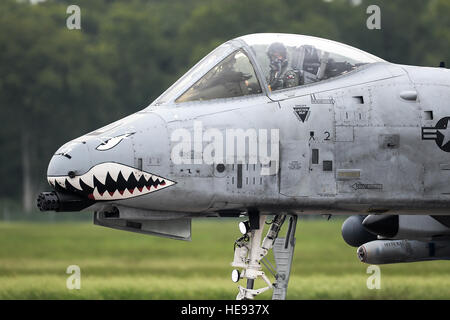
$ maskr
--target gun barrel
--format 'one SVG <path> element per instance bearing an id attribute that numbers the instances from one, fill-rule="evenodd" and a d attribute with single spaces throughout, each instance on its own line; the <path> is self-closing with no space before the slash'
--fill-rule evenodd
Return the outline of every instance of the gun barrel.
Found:
<path id="1" fill-rule="evenodd" d="M 40 211 L 51 211 L 62 212 L 79 211 L 91 205 L 93 202 L 92 200 L 86 199 L 74 194 L 64 193 L 52 191 L 53 192 L 43 192 L 38 195 L 37 201 L 37 205 Z"/>

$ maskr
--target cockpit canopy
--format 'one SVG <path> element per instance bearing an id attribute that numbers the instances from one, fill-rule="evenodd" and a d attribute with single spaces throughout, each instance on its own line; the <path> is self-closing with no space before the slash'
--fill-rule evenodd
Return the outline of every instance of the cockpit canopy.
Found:
<path id="1" fill-rule="evenodd" d="M 225 59 L 215 66 L 177 99 L 176 102 L 181 102 L 236 97 L 253 94 L 262 93 L 262 90 L 254 69 L 246 53 L 242 50 L 237 50 L 226 57 Z"/>
<path id="2" fill-rule="evenodd" d="M 358 49 L 333 41 L 309 36 L 285 34 L 251 34 L 227 42 L 215 49 L 192 68 L 171 87 L 156 100 L 157 105 L 170 102 L 180 103 L 198 101 L 233 98 L 274 92 L 280 90 L 289 89 L 311 84 L 339 76 L 351 72 L 366 64 L 385 61 Z"/>

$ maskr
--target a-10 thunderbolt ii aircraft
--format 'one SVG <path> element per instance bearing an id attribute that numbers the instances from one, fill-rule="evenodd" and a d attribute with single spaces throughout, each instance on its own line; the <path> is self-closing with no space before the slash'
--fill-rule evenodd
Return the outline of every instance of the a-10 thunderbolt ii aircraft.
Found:
<path id="1" fill-rule="evenodd" d="M 360 261 L 373 264 L 449 259 L 450 255 L 450 71 L 444 68 L 419 67 L 393 64 L 355 48 L 336 42 L 308 36 L 281 34 L 253 34 L 237 38 L 220 45 L 192 68 L 147 108 L 67 143 L 54 154 L 48 168 L 48 180 L 54 191 L 39 194 L 38 205 L 42 211 L 94 211 L 94 223 L 101 226 L 183 240 L 191 240 L 191 218 L 249 216 L 239 226 L 243 236 L 235 241 L 232 280 L 247 279 L 246 287 L 239 286 L 238 299 L 250 299 L 262 292 L 273 288 L 273 299 L 285 299 L 295 242 L 295 229 L 298 215 L 352 215 L 343 224 L 342 233 L 346 242 L 356 247 Z M 268 265 L 265 255 L 273 248 L 276 266 Z M 286 237 L 277 237 L 284 221 L 289 222 Z M 276 276 L 273 284 L 263 271 L 262 263 Z M 267 283 L 266 287 L 254 289 L 255 281 L 259 276 Z M 268 234 L 262 239 L 264 223 L 270 224 Z"/>

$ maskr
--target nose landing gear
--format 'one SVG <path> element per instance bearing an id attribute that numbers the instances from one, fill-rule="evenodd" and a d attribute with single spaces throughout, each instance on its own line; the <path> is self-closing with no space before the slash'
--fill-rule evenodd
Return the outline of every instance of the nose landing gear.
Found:
<path id="1" fill-rule="evenodd" d="M 239 292 L 236 299 L 241 300 L 253 299 L 258 295 L 270 289 L 274 289 L 272 299 L 286 299 L 287 288 L 295 245 L 295 232 L 297 221 L 297 216 L 290 216 L 288 230 L 285 238 L 279 238 L 278 234 L 286 218 L 286 215 L 276 215 L 270 224 L 271 225 L 264 240 L 261 242 L 264 225 L 266 218 L 265 214 L 259 217 L 259 224 L 255 222 L 255 217 L 250 217 L 250 224 L 245 222 L 246 228 L 240 227 L 243 236 L 235 241 L 234 259 L 231 265 L 236 268 L 243 268 L 241 272 L 235 268 L 232 273 L 232 279 L 235 283 L 244 278 L 247 279 L 247 287 L 238 286 Z M 272 265 L 266 257 L 267 253 L 273 248 L 276 267 L 276 272 Z M 262 269 L 261 262 L 270 272 L 275 278 L 275 283 L 272 284 Z M 260 278 L 268 285 L 262 288 L 254 289 L 254 283 L 257 278 Z"/>

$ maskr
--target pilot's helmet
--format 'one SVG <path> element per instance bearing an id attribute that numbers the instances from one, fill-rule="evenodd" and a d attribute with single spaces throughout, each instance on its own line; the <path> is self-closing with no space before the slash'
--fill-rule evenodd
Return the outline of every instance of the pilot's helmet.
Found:
<path id="1" fill-rule="evenodd" d="M 267 50 L 267 54 L 269 58 L 271 63 L 279 63 L 284 64 L 287 60 L 287 50 L 285 46 L 282 43 L 278 42 L 274 42 L 269 46 Z"/>

